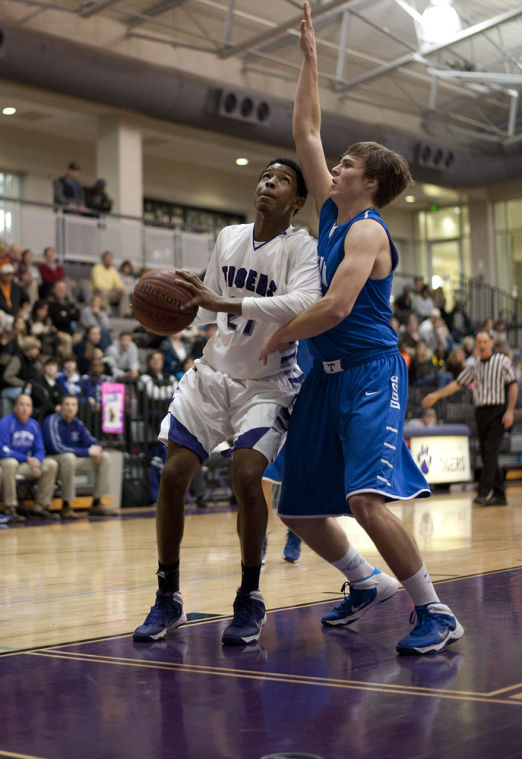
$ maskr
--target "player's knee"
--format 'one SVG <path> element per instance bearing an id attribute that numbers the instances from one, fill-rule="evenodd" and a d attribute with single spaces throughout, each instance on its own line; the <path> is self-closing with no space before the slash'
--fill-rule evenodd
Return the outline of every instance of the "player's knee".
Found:
<path id="1" fill-rule="evenodd" d="M 358 523 L 363 527 L 370 522 L 375 515 L 375 504 L 372 499 L 365 494 L 360 494 L 350 498 L 349 504 L 352 514 Z"/>
<path id="2" fill-rule="evenodd" d="M 186 491 L 193 475 L 182 465 L 183 464 L 174 457 L 165 462 L 161 475 L 161 484 L 166 491 L 173 496 Z"/>
<path id="3" fill-rule="evenodd" d="M 258 468 L 246 466 L 235 470 L 232 475 L 232 488 L 237 498 L 249 498 L 256 489 L 261 488 L 261 475 Z"/>

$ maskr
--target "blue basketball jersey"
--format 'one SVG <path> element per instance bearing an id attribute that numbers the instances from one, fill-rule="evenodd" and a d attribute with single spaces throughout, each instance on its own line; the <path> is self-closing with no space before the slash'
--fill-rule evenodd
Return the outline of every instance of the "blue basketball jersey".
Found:
<path id="1" fill-rule="evenodd" d="M 318 252 L 321 277 L 322 295 L 326 294 L 339 265 L 345 256 L 344 247 L 345 238 L 351 226 L 361 219 L 372 219 L 382 225 L 388 237 L 390 244 L 392 271 L 388 276 L 382 279 L 368 279 L 358 295 L 351 312 L 344 320 L 331 329 L 315 337 L 309 339 L 309 348 L 314 358 L 323 361 L 332 361 L 351 354 L 355 351 L 359 355 L 397 346 L 397 335 L 390 323 L 391 315 L 390 300 L 393 277 L 393 271 L 398 263 L 398 254 L 386 224 L 376 209 L 367 209 L 340 226 L 336 225 L 337 205 L 329 198 L 321 208 Z"/>

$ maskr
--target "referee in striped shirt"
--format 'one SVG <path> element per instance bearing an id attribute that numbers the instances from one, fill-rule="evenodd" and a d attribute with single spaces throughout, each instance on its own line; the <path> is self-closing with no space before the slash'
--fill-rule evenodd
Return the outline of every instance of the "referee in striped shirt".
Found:
<path id="1" fill-rule="evenodd" d="M 514 411 L 518 395 L 518 385 L 510 359 L 502 353 L 493 353 L 493 340 L 487 330 L 478 330 L 476 334 L 476 347 L 477 357 L 451 382 L 446 386 L 424 397 L 421 404 L 424 408 L 432 406 L 440 399 L 455 393 L 464 386 L 474 382 L 473 397 L 478 438 L 483 466 L 475 502 L 483 506 L 507 505 L 503 476 L 498 463 L 500 447 L 505 430 L 512 427 L 514 420 Z"/>

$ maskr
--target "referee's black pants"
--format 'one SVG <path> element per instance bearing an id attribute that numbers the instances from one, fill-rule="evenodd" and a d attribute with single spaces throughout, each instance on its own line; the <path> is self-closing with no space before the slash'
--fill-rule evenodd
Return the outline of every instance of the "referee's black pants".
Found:
<path id="1" fill-rule="evenodd" d="M 492 489 L 493 495 L 505 499 L 504 478 L 498 462 L 501 443 L 505 432 L 502 419 L 506 409 L 505 404 L 476 407 L 475 414 L 480 451 L 482 462 L 482 471 L 478 486 L 478 496 L 487 497 Z"/>

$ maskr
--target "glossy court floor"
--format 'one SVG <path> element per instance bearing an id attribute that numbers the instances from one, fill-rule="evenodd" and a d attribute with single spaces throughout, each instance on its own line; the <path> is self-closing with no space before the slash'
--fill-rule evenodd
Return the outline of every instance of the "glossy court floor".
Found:
<path id="1" fill-rule="evenodd" d="M 133 644 L 130 633 L 144 618 L 155 592 L 155 531 L 151 512 L 124 512 L 123 517 L 0 530 L 0 757 L 36 757 L 46 759 L 257 759 L 269 755 L 311 755 L 327 759 L 423 759 L 428 757 L 518 759 L 522 756 L 522 487 L 509 486 L 509 507 L 482 508 L 472 504 L 473 492 L 461 492 L 392 507 L 413 530 L 442 599 L 453 607 L 465 629 L 465 637 L 437 656 L 398 657 L 394 644 L 409 628 L 410 601 L 403 591 L 347 629 L 323 629 L 319 618 L 340 596 L 341 576 L 306 548 L 295 566 L 281 560 L 285 528 L 273 517 L 262 585 L 269 616 L 258 645 L 222 648 L 220 639 L 238 582 L 238 554 L 234 512 L 213 507 L 188 515 L 182 559 L 182 588 L 190 623 L 156 644 Z M 344 522 L 359 550 L 384 569 L 371 543 L 351 520 Z"/>

